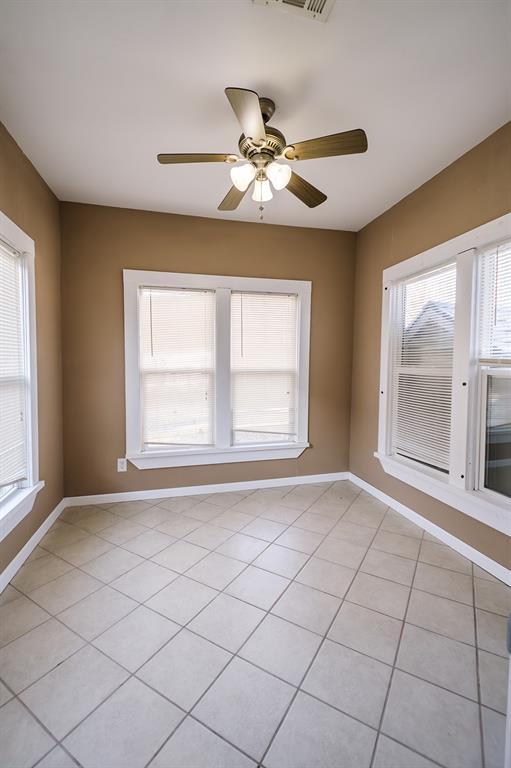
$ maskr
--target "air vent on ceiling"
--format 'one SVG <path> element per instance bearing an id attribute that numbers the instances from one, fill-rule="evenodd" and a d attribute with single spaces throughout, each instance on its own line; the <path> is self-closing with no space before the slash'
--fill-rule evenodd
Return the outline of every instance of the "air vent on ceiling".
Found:
<path id="1" fill-rule="evenodd" d="M 303 17 L 325 22 L 334 4 L 335 0 L 253 0 L 256 4 L 270 6 L 274 6 L 286 11 L 294 13 Z"/>

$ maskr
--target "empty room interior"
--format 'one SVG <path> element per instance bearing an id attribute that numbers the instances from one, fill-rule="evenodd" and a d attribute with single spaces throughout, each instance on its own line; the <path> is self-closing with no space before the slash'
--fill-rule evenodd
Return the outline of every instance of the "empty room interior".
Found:
<path id="1" fill-rule="evenodd" d="M 511 717 L 507 718 L 511 640 L 511 0 L 0 0 L 0 768 L 511 768 Z"/>

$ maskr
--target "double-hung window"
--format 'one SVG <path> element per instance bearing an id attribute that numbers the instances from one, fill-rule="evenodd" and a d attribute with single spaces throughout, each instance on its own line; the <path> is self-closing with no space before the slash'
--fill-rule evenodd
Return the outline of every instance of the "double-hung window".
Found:
<path id="1" fill-rule="evenodd" d="M 454 507 L 506 533 L 511 535 L 511 215 L 507 215 L 385 270 L 383 276 L 382 342 L 378 457 L 385 471 Z"/>
<path id="2" fill-rule="evenodd" d="M 43 485 L 38 479 L 36 366 L 35 343 L 34 254 L 34 243 L 19 228 L 4 215 L 0 213 L 0 540 L 31 510 L 37 493 Z"/>
<path id="3" fill-rule="evenodd" d="M 311 283 L 296 281 L 124 270 L 127 458 L 139 468 L 164 467 L 298 457 L 307 446 L 309 333 Z"/>

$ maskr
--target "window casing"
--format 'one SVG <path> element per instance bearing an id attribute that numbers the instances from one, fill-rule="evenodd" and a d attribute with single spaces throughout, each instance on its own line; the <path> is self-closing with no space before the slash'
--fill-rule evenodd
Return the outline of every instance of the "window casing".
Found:
<path id="1" fill-rule="evenodd" d="M 511 536 L 511 213 L 386 270 L 383 275 L 382 339 L 378 457 L 386 472 L 444 502 Z"/>
<path id="2" fill-rule="evenodd" d="M 308 446 L 308 381 L 311 283 L 296 281 L 124 270 L 127 457 L 138 469 L 298 457 Z"/>

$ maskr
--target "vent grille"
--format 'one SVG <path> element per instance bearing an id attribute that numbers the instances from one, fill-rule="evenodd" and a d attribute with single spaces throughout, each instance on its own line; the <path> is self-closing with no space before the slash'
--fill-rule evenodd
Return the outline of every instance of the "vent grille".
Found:
<path id="1" fill-rule="evenodd" d="M 290 12 L 303 17 L 319 21 L 325 22 L 334 4 L 335 0 L 252 0 L 256 4 L 279 8 L 285 11 Z"/>

